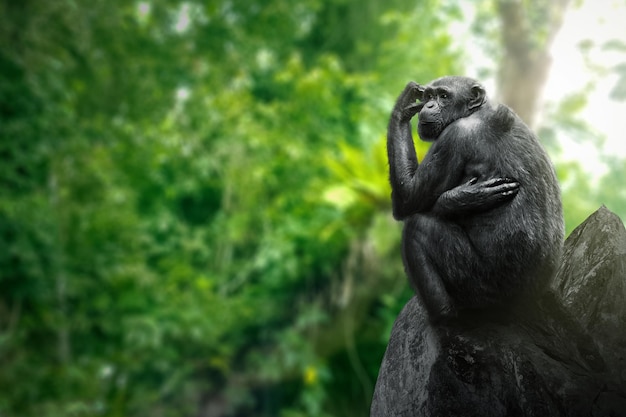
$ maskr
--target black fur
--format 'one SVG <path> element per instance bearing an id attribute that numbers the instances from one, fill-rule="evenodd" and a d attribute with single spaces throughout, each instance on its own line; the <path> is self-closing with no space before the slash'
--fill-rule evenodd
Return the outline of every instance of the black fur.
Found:
<path id="1" fill-rule="evenodd" d="M 564 230 L 559 186 L 551 162 L 536 137 L 517 115 L 506 106 L 489 102 L 482 86 L 475 80 L 464 77 L 442 77 L 423 87 L 411 81 L 399 97 L 392 112 L 388 130 L 388 151 L 394 218 L 404 221 L 403 242 L 403 258 L 410 283 L 417 292 L 434 320 L 455 316 L 460 309 L 473 309 L 502 304 L 527 291 L 542 286 L 555 271 L 561 254 Z M 411 118 L 419 113 L 418 133 L 423 140 L 434 141 L 422 163 L 418 164 L 411 131 Z"/>

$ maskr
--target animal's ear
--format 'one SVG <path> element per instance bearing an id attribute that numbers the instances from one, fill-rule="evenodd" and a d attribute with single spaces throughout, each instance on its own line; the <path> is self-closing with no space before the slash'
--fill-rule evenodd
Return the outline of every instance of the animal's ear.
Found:
<path id="1" fill-rule="evenodd" d="M 470 99 L 468 103 L 468 108 L 473 109 L 482 106 L 486 100 L 486 93 L 484 88 L 479 84 L 474 84 L 471 89 L 471 95 Z"/>
<path id="2" fill-rule="evenodd" d="M 417 84 L 417 88 L 416 95 L 418 100 L 423 101 L 424 91 L 425 91 L 425 87 L 419 84 Z"/>

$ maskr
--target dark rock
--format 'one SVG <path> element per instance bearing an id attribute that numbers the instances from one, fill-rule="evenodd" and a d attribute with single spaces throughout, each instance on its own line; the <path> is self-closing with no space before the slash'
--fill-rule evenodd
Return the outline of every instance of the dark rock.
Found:
<path id="1" fill-rule="evenodd" d="M 577 320 L 594 339 L 603 358 L 611 365 L 610 370 L 621 383 L 626 385 L 626 231 L 620 219 L 603 206 L 572 232 L 565 244 L 562 264 L 553 282 L 552 288 L 556 291 L 569 314 Z"/>
<path id="2" fill-rule="evenodd" d="M 418 298 L 411 298 L 396 320 L 380 370 L 371 410 L 371 417 L 409 416 L 626 416 L 626 392 L 624 359 L 626 331 L 626 310 L 623 304 L 626 281 L 625 257 L 626 249 L 626 231 L 620 220 L 603 207 L 574 231 L 565 244 L 564 262 L 550 289 L 540 296 L 520 302 L 507 311 L 497 310 L 467 313 L 458 321 L 441 325 L 431 325 Z"/>

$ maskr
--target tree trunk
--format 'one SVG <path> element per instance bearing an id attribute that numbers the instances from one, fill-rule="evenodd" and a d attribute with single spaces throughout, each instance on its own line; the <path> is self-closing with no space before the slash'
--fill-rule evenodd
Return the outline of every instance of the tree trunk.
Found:
<path id="1" fill-rule="evenodd" d="M 535 127 L 537 112 L 551 63 L 549 50 L 555 36 L 562 25 L 564 14 L 571 0 L 558 0 L 525 7 L 521 0 L 498 0 L 497 7 L 501 25 L 503 55 L 497 78 L 498 92 L 498 100 L 514 109 L 518 114 L 531 128 Z M 529 11 L 533 6 L 535 10 Z"/>

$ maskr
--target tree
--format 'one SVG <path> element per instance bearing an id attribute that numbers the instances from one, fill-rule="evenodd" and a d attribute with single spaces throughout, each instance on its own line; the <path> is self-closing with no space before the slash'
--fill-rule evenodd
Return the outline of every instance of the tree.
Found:
<path id="1" fill-rule="evenodd" d="M 503 52 L 500 60 L 497 79 L 499 97 L 500 101 L 512 107 L 529 126 L 534 126 L 542 95 L 542 91 L 546 81 L 551 61 L 549 49 L 562 24 L 565 13 L 570 3 L 570 0 L 561 0 L 539 4 L 517 0 L 498 0 L 496 5 L 499 18 Z"/>

